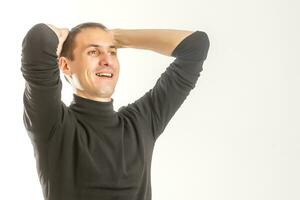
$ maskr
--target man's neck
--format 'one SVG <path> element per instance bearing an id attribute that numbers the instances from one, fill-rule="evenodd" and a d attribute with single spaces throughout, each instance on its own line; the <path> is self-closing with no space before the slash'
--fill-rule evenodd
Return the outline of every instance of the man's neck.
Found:
<path id="1" fill-rule="evenodd" d="M 111 97 L 106 97 L 108 98 L 104 97 L 100 97 L 94 96 L 87 94 L 86 94 L 83 92 L 78 90 L 74 92 L 76 95 L 86 99 L 88 99 L 100 102 L 110 102 L 112 100 Z"/>

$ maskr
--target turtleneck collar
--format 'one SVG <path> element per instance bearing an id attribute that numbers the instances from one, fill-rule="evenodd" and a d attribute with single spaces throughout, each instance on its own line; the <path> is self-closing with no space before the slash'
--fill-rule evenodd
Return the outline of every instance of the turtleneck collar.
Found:
<path id="1" fill-rule="evenodd" d="M 75 94 L 73 94 L 73 100 L 70 105 L 69 107 L 77 113 L 83 115 L 93 117 L 93 118 L 98 117 L 106 118 L 108 117 L 115 116 L 116 114 L 113 107 L 113 99 L 112 97 L 110 102 L 101 102 L 89 99 L 84 98 L 79 96 Z"/>

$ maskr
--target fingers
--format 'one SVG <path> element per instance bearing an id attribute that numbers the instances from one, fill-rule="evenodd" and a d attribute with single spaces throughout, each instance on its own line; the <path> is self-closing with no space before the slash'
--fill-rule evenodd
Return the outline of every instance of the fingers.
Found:
<path id="1" fill-rule="evenodd" d="M 59 35 L 58 38 L 59 42 L 56 53 L 57 53 L 57 56 L 60 56 L 61 51 L 64 43 L 69 33 L 69 30 L 65 28 L 64 29 L 60 29 L 59 31 Z"/>

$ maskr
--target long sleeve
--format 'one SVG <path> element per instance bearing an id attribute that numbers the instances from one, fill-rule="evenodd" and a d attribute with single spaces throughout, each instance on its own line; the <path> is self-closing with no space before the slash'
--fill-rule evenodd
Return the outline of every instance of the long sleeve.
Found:
<path id="1" fill-rule="evenodd" d="M 25 126 L 32 140 L 45 140 L 49 139 L 50 135 L 59 119 L 62 111 L 61 100 L 61 91 L 62 85 L 59 74 L 59 70 L 57 63 L 56 49 L 58 44 L 58 39 L 55 33 L 45 24 L 37 24 L 30 29 L 23 40 L 22 46 L 21 71 L 26 82 L 23 99 L 24 105 L 24 113 L 23 117 Z"/>
<path id="2" fill-rule="evenodd" d="M 154 87 L 143 96 L 127 107 L 131 108 L 142 115 L 141 117 L 151 122 L 148 125 L 153 135 L 155 141 L 163 131 L 170 120 L 182 104 L 193 88 L 194 88 L 202 70 L 203 63 L 207 56 L 210 43 L 207 35 L 205 32 L 195 31 L 180 42 L 172 53 L 172 56 L 177 58 L 167 67 L 165 72 L 161 74 Z"/>

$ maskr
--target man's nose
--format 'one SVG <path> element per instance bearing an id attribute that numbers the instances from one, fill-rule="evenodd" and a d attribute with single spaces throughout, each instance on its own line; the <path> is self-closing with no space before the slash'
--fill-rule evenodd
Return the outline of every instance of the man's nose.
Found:
<path id="1" fill-rule="evenodd" d="M 112 64 L 112 60 L 111 55 L 107 52 L 102 52 L 100 56 L 100 61 L 99 59 L 100 65 L 110 65 Z"/>

